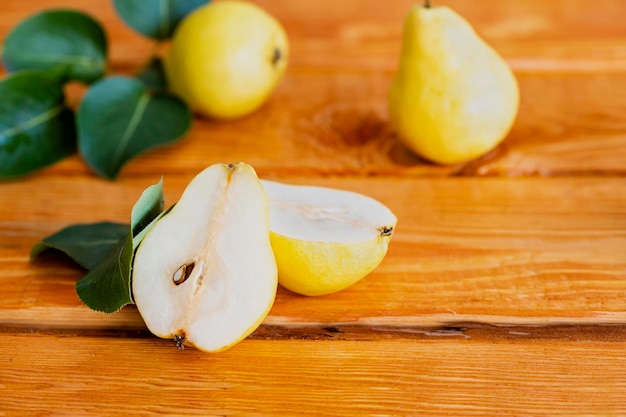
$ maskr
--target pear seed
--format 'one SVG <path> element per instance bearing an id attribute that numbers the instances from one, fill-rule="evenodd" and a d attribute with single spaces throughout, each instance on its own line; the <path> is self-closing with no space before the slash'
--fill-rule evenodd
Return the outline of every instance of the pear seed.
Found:
<path id="1" fill-rule="evenodd" d="M 379 229 L 381 237 L 382 236 L 391 236 L 393 232 L 393 227 L 385 226 L 384 226 Z"/>
<path id="2" fill-rule="evenodd" d="M 174 284 L 179 285 L 186 281 L 189 277 L 195 265 L 194 261 L 191 263 L 182 265 L 174 274 L 173 276 L 173 280 Z"/>

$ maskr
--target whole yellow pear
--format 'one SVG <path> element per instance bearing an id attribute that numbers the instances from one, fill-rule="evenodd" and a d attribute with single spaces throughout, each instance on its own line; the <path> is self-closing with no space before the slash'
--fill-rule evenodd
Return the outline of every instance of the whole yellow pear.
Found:
<path id="1" fill-rule="evenodd" d="M 401 140 L 406 146 L 420 156 L 436 163 L 451 164 L 467 161 L 483 155 L 497 146 L 508 135 L 519 110 L 519 90 L 516 78 L 507 64 L 495 50 L 479 37 L 467 21 L 447 7 L 434 7 L 427 2 L 411 9 L 405 20 L 401 54 L 397 71 L 394 77 L 389 99 L 390 122 Z"/>
<path id="2" fill-rule="evenodd" d="M 230 0 L 210 3 L 194 11 L 182 21 L 176 31 L 164 60 L 164 65 L 169 87 L 189 105 L 194 112 L 218 119 L 230 119 L 240 117 L 253 112 L 267 100 L 284 74 L 288 59 L 288 38 L 279 21 L 257 5 L 242 1 Z"/>

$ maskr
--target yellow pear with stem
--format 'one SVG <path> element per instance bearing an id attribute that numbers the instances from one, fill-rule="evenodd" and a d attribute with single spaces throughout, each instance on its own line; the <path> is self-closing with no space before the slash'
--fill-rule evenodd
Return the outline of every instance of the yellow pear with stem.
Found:
<path id="1" fill-rule="evenodd" d="M 496 147 L 508 134 L 517 116 L 520 96 L 517 80 L 510 68 L 501 56 L 477 34 L 467 21 L 448 7 L 432 5 L 429 0 L 423 4 L 415 5 L 405 18 L 401 54 L 389 97 L 390 122 L 401 141 L 416 154 L 435 163 L 450 164 L 464 162 L 481 156 Z"/>

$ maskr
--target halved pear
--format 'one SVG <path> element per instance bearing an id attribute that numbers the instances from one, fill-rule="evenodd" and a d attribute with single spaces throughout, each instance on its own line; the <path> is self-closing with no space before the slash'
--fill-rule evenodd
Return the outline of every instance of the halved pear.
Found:
<path id="1" fill-rule="evenodd" d="M 135 303 L 149 330 L 158 337 L 175 339 L 178 346 L 190 345 L 204 351 L 214 352 L 224 350 L 246 337 L 260 325 L 273 304 L 277 286 L 277 269 L 269 238 L 269 206 L 266 194 L 253 168 L 243 163 L 235 164 L 214 164 L 198 174 L 189 184 L 178 202 L 169 213 L 159 220 L 147 234 L 137 250 L 133 266 L 132 285 Z"/>
<path id="2" fill-rule="evenodd" d="M 376 268 L 386 255 L 389 243 L 397 221 L 396 217 L 389 208 L 373 198 L 353 192 L 322 187 L 289 185 L 261 179 L 270 201 L 270 238 L 278 267 L 278 279 L 280 284 L 293 292 L 310 296 L 329 294 L 345 289 L 360 280 Z"/>

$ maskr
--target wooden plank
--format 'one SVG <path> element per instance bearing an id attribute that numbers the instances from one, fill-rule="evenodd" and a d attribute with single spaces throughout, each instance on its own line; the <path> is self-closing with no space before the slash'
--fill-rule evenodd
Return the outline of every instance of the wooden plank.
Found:
<path id="1" fill-rule="evenodd" d="M 293 38 L 292 64 L 277 91 L 260 111 L 241 120 L 220 123 L 197 119 L 189 136 L 178 144 L 142 156 L 123 170 L 122 175 L 133 176 L 154 172 L 166 174 L 196 172 L 214 160 L 247 161 L 263 171 L 317 175 L 504 175 L 623 175 L 626 170 L 626 137 L 622 113 L 624 98 L 614 86 L 626 84 L 626 49 L 622 40 L 626 30 L 617 11 L 624 7 L 621 0 L 602 0 L 592 8 L 584 1 L 554 0 L 549 8 L 528 1 L 488 2 L 482 7 L 460 1 L 449 3 L 473 21 L 505 55 L 518 74 L 522 92 L 522 104 L 517 122 L 504 144 L 486 157 L 468 164 L 446 167 L 432 165 L 410 154 L 398 141 L 388 122 L 387 97 L 399 50 L 400 36 L 399 21 L 412 2 L 404 1 L 389 4 L 370 1 L 357 7 L 350 2 L 333 5 L 316 2 L 307 5 L 280 0 L 273 0 L 260 3 L 284 22 Z M 48 0 L 44 2 L 6 2 L 0 6 L 0 40 L 21 19 L 34 11 L 61 5 L 84 10 L 102 20 L 110 37 L 112 72 L 130 72 L 148 58 L 150 43 L 126 28 L 114 12 L 111 2 L 102 0 L 91 2 Z M 74 175 L 91 173 L 78 156 L 53 166 L 45 173 Z M 74 85 L 68 88 L 69 102 L 76 107 L 86 88 Z M 324 19 L 314 19 L 324 10 Z"/>
<path id="2" fill-rule="evenodd" d="M 131 178 L 141 175 L 194 174 L 213 162 L 245 161 L 255 166 L 259 172 L 286 175 L 309 175 L 313 176 L 348 175 L 448 176 L 453 175 L 478 176 L 507 176 L 626 175 L 626 120 L 621 116 L 626 100 L 614 86 L 626 84 L 626 73 L 615 73 L 564 75 L 521 75 L 520 80 L 523 95 L 519 116 L 509 136 L 499 148 L 484 157 L 468 163 L 452 166 L 433 165 L 412 155 L 398 140 L 389 124 L 386 101 L 391 75 L 302 71 L 291 71 L 271 99 L 257 112 L 245 118 L 229 122 L 215 122 L 197 118 L 189 135 L 174 145 L 147 153 L 132 161 L 122 170 L 121 177 Z M 93 175 L 79 156 L 73 156 L 36 175 Z"/>
<path id="3" fill-rule="evenodd" d="M 327 416 L 382 415 L 464 415 L 483 416 L 506 415 L 623 415 L 626 411 L 626 363 L 621 342 L 589 339 L 575 343 L 549 340 L 484 340 L 472 337 L 455 340 L 436 338 L 420 340 L 395 338 L 366 341 L 247 340 L 220 354 L 207 354 L 191 349 L 177 351 L 172 344 L 153 339 L 51 336 L 26 334 L 3 334 L 0 340 L 0 382 L 3 394 L 0 398 L 0 414 L 6 416 L 39 415 L 72 415 L 95 416 L 119 414 L 146 415 L 304 415 Z"/>
<path id="4" fill-rule="evenodd" d="M 348 290 L 325 297 L 302 297 L 281 289 L 266 324 L 283 326 L 357 324 L 371 326 L 441 326 L 470 322 L 510 325 L 539 325 L 561 323 L 626 323 L 623 300 L 626 295 L 626 198 L 624 178 L 442 178 L 438 179 L 356 178 L 317 179 L 298 177 L 284 180 L 295 183 L 323 185 L 365 193 L 387 204 L 397 214 L 399 221 L 387 258 L 374 273 Z M 4 204 L 0 206 L 0 261 L 4 272 L 0 278 L 4 296 L 0 301 L 0 325 L 33 327 L 92 328 L 143 328 L 142 322 L 135 309 L 129 308 L 112 316 L 89 312 L 76 297 L 73 286 L 81 271 L 58 259 L 28 263 L 28 250 L 37 240 L 71 223 L 106 220 L 127 221 L 132 204 L 147 184 L 146 178 L 125 179 L 116 184 L 88 178 L 34 177 L 23 183 L 4 184 L 3 189 Z M 183 176 L 165 177 L 167 205 L 175 202 L 190 178 Z M 27 198 L 37 194 L 38 205 Z"/>
<path id="5" fill-rule="evenodd" d="M 504 2 L 489 0 L 448 0 L 440 3 L 449 6 L 465 17 L 481 35 L 497 48 L 518 71 L 588 71 L 602 68 L 623 71 L 626 67 L 624 37 L 626 33 L 621 17 L 624 7 L 622 0 L 595 0 L 592 8 L 586 0 L 553 0 L 547 5 L 540 0 L 508 0 Z M 354 2 L 323 0 L 307 3 L 284 0 L 257 0 L 256 2 L 278 18 L 286 28 L 292 44 L 291 61 L 294 66 L 368 70 L 392 70 L 399 51 L 403 20 L 410 7 L 419 2 L 412 0 L 398 0 L 391 2 L 368 0 Z M 104 0 L 38 0 L 39 1 L 4 2 L 0 6 L 0 41 L 20 21 L 31 14 L 48 8 L 63 7 L 85 11 L 101 21 L 110 40 L 112 63 L 127 68 L 145 60 L 151 51 L 151 42 L 135 34 L 117 17 L 111 2 Z"/>
<path id="6" fill-rule="evenodd" d="M 256 0 L 285 24 L 291 40 L 290 69 L 274 95 L 260 111 L 241 120 L 225 123 L 196 119 L 191 134 L 177 145 L 143 155 L 126 167 L 116 183 L 95 178 L 77 155 L 21 181 L 0 182 L 0 416 L 45 415 L 436 415 L 626 415 L 626 361 L 622 352 L 626 333 L 626 143 L 623 97 L 616 86 L 626 85 L 626 50 L 623 0 L 506 0 L 445 0 L 445 4 L 457 9 L 505 58 L 521 80 L 522 110 L 510 137 L 496 151 L 472 163 L 448 167 L 433 166 L 409 154 L 397 141 L 388 123 L 386 97 L 399 54 L 402 19 L 415 0 L 381 2 L 376 0 L 295 2 L 287 0 Z M 371 275 L 350 289 L 325 297 L 300 297 L 279 287 L 276 303 L 262 326 L 241 344 L 215 356 L 188 349 L 179 353 L 173 343 L 150 336 L 134 306 L 111 316 L 92 312 L 79 302 L 73 285 L 83 272 L 66 260 L 52 256 L 30 263 L 27 252 L 40 238 L 72 223 L 105 220 L 127 221 L 131 206 L 144 188 L 164 175 L 167 203 L 174 203 L 192 176 L 210 163 L 242 161 L 253 164 L 262 177 L 296 183 L 325 185 L 366 193 L 388 204 L 398 215 L 399 225 L 384 263 Z M 111 0 L 39 0 L 0 3 L 0 45 L 14 24 L 35 11 L 60 6 L 85 10 L 103 22 L 110 40 L 110 73 L 132 73 L 148 58 L 153 44 L 132 32 L 116 17 Z M 72 84 L 67 89 L 71 106 L 77 106 L 86 87 Z"/>

